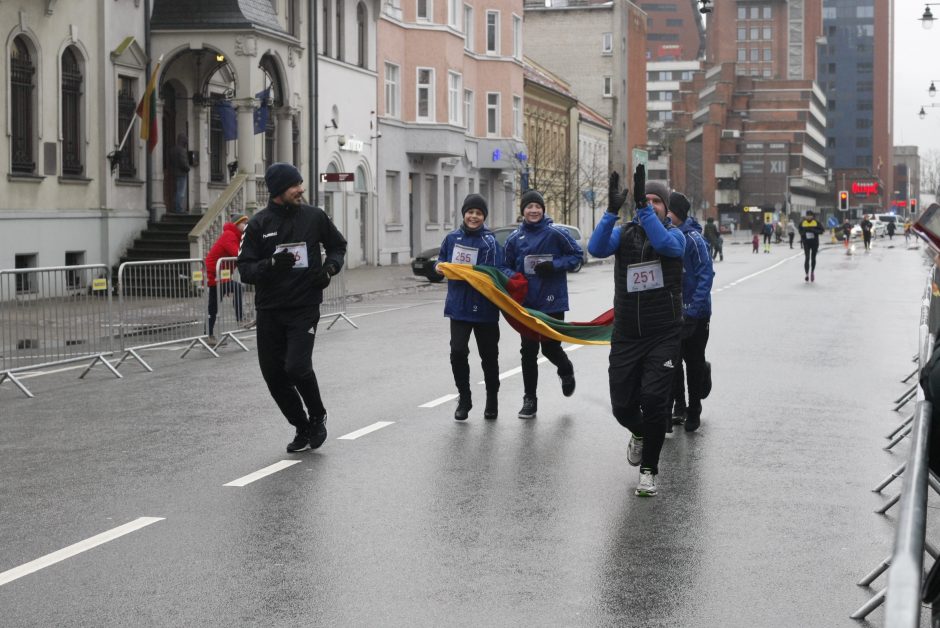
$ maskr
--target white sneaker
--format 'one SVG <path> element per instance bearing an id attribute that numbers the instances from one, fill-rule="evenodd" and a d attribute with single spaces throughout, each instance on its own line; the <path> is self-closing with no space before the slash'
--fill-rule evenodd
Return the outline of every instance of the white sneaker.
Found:
<path id="1" fill-rule="evenodd" d="M 657 489 L 655 483 L 655 476 L 651 471 L 644 469 L 640 471 L 638 486 L 635 491 L 635 496 L 657 496 Z"/>
<path id="2" fill-rule="evenodd" d="M 632 435 L 628 446 L 627 457 L 628 463 L 632 466 L 638 466 L 640 463 L 642 458 L 643 444 L 643 439 Z"/>

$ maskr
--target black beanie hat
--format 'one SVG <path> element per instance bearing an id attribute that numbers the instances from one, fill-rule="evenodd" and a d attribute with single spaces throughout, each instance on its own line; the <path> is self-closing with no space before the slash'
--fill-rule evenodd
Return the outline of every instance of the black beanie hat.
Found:
<path id="1" fill-rule="evenodd" d="M 520 213 L 522 213 L 527 205 L 534 202 L 541 206 L 544 214 L 545 210 L 545 205 L 543 197 L 539 192 L 533 189 L 531 189 L 522 194 L 520 205 Z"/>
<path id="2" fill-rule="evenodd" d="M 664 203 L 666 211 L 669 211 L 670 207 L 669 191 L 666 185 L 660 181 L 647 181 L 645 185 L 645 194 L 652 194 L 659 197 Z"/>
<path id="3" fill-rule="evenodd" d="M 281 162 L 277 162 L 268 167 L 265 173 L 265 182 L 269 193 L 272 198 L 277 197 L 289 188 L 296 184 L 303 182 L 303 178 L 299 170 L 291 164 Z"/>
<path id="4" fill-rule="evenodd" d="M 486 201 L 481 195 L 473 193 L 468 195 L 465 199 L 461 208 L 461 214 L 464 216 L 469 209 L 477 209 L 483 212 L 484 219 L 486 219 L 488 215 L 488 209 Z"/>
<path id="5" fill-rule="evenodd" d="M 668 204 L 669 210 L 679 219 L 680 223 L 684 222 L 688 218 L 688 214 L 690 209 L 690 203 L 687 197 L 679 192 L 674 191 L 669 195 Z"/>

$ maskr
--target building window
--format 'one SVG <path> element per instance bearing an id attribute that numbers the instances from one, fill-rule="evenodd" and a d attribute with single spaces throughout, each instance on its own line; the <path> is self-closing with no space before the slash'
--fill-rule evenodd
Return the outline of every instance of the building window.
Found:
<path id="1" fill-rule="evenodd" d="M 421 21 L 432 21 L 433 15 L 433 4 L 432 0 L 417 0 L 416 11 L 417 19 Z"/>
<path id="2" fill-rule="evenodd" d="M 345 59 L 345 0 L 336 0 L 336 59 L 342 61 Z"/>
<path id="3" fill-rule="evenodd" d="M 435 117 L 434 108 L 434 70 L 430 68 L 417 68 L 416 117 L 418 121 L 433 122 Z"/>
<path id="4" fill-rule="evenodd" d="M 329 57 L 331 50 L 331 18 L 332 14 L 329 0 L 322 0 L 322 29 L 323 55 Z"/>
<path id="5" fill-rule="evenodd" d="M 762 35 L 763 39 L 767 40 L 771 40 L 772 38 L 772 29 L 769 27 L 764 27 L 762 30 Z"/>
<path id="6" fill-rule="evenodd" d="M 602 34 L 602 54 L 607 55 L 612 54 L 613 45 L 612 32 L 606 32 Z"/>
<path id="7" fill-rule="evenodd" d="M 395 171 L 386 171 L 385 201 L 386 205 L 386 224 L 401 224 L 400 183 L 399 172 Z"/>
<path id="8" fill-rule="evenodd" d="M 738 48 L 737 51 L 737 61 L 742 62 L 746 61 L 746 49 L 744 48 Z"/>
<path id="9" fill-rule="evenodd" d="M 366 68 L 367 51 L 368 41 L 367 10 L 363 2 L 359 2 L 357 6 L 357 65 L 362 68 Z"/>
<path id="10" fill-rule="evenodd" d="M 768 68 L 764 68 L 762 72 L 762 76 L 765 78 L 771 78 L 772 74 L 772 70 Z"/>
<path id="11" fill-rule="evenodd" d="M 438 199 L 437 189 L 438 187 L 438 179 L 437 175 L 425 175 L 425 187 L 427 191 L 427 210 L 428 222 L 431 224 L 439 224 Z"/>
<path id="12" fill-rule="evenodd" d="M 385 62 L 385 112 L 389 117 L 400 118 L 400 69 L 398 65 Z"/>
<path id="13" fill-rule="evenodd" d="M 866 73 L 869 74 L 873 72 L 873 64 L 870 62 L 858 62 L 857 65 L 857 72 L 860 74 Z"/>
<path id="14" fill-rule="evenodd" d="M 513 96 L 512 101 L 513 132 L 513 136 L 517 138 L 522 138 L 522 99 L 517 96 Z"/>
<path id="15" fill-rule="evenodd" d="M 33 97 L 35 86 L 35 67 L 25 39 L 19 35 L 13 41 L 11 52 L 11 87 L 10 91 L 12 160 L 11 169 L 13 173 L 33 174 L 35 170 L 34 112 Z"/>
<path id="16" fill-rule="evenodd" d="M 448 0 L 448 26 L 456 30 L 460 30 L 461 4 L 459 0 Z"/>
<path id="17" fill-rule="evenodd" d="M 747 17 L 747 8 L 742 6 L 739 6 L 737 12 L 737 19 L 742 20 L 746 19 Z"/>
<path id="18" fill-rule="evenodd" d="M 682 27 L 684 22 L 683 19 L 675 18 L 666 18 L 666 27 Z"/>
<path id="19" fill-rule="evenodd" d="M 67 271 L 65 276 L 67 289 L 80 289 L 84 287 L 84 275 L 82 271 L 76 270 Z M 85 264 L 85 251 L 65 251 L 65 266 L 81 266 Z"/>
<path id="20" fill-rule="evenodd" d="M 759 39 L 759 35 L 760 29 L 755 27 L 751 27 L 749 31 L 750 40 L 755 41 Z"/>
<path id="21" fill-rule="evenodd" d="M 487 93 L 487 135 L 499 135 L 500 131 L 500 114 L 499 110 L 500 106 L 500 94 L 496 92 Z"/>
<path id="22" fill-rule="evenodd" d="M 486 11 L 486 53 L 499 55 L 499 11 Z"/>
<path id="23" fill-rule="evenodd" d="M 36 273 L 24 273 L 15 275 L 16 292 L 19 294 L 37 292 Z M 16 254 L 14 257 L 14 267 L 18 269 L 37 268 L 37 254 Z"/>
<path id="24" fill-rule="evenodd" d="M 870 18 L 874 18 L 874 6 L 857 6 L 856 9 L 856 17 L 861 19 Z"/>
<path id="25" fill-rule="evenodd" d="M 772 52 L 770 48 L 764 48 L 763 51 L 763 60 L 764 62 L 768 62 L 772 61 Z"/>
<path id="26" fill-rule="evenodd" d="M 455 125 L 461 125 L 461 116 L 462 78 L 460 74 L 452 72 L 448 72 L 448 111 L 449 123 Z"/>
<path id="27" fill-rule="evenodd" d="M 747 30 L 746 28 L 739 28 L 741 27 L 737 28 L 737 41 L 744 41 L 746 40 Z"/>
<path id="28" fill-rule="evenodd" d="M 608 97 L 612 96 L 612 81 L 611 76 L 603 76 L 603 96 Z"/>
<path id="29" fill-rule="evenodd" d="M 512 15 L 512 27 L 513 39 L 512 43 L 513 47 L 513 57 L 518 60 L 522 60 L 522 48 L 523 44 L 522 35 L 522 18 L 516 15 Z"/>
<path id="30" fill-rule="evenodd" d="M 871 146 L 871 142 L 869 137 L 856 137 L 856 148 L 867 148 Z"/>
<path id="31" fill-rule="evenodd" d="M 867 129 L 872 127 L 872 119 L 856 119 L 856 129 Z"/>
<path id="32" fill-rule="evenodd" d="M 766 20 L 768 20 L 772 19 L 772 8 L 769 6 L 766 6 L 762 7 L 762 18 Z"/>
<path id="33" fill-rule="evenodd" d="M 209 159 L 210 181 L 216 183 L 221 183 L 225 181 L 225 145 L 220 107 L 230 106 L 230 103 L 221 105 L 222 95 L 213 93 L 211 97 L 213 105 L 209 110 Z"/>
<path id="34" fill-rule="evenodd" d="M 760 50 L 756 48 L 751 48 L 749 52 L 749 57 L 751 62 L 755 62 L 759 61 Z"/>
<path id="35" fill-rule="evenodd" d="M 62 174 L 68 176 L 77 176 L 82 175 L 83 171 L 81 141 L 82 143 L 82 112 L 83 78 L 81 69 L 77 55 L 73 47 L 68 47 L 62 54 L 62 84 L 61 88 L 62 98 Z"/>
<path id="36" fill-rule="evenodd" d="M 128 129 L 134 122 L 136 106 L 136 79 L 120 76 L 118 83 L 118 132 L 117 137 L 123 138 Z M 136 178 L 136 141 L 129 141 L 125 143 L 120 157 L 118 171 L 119 178 Z"/>
<path id="37" fill-rule="evenodd" d="M 471 90 L 470 90 L 464 90 L 463 97 L 463 112 L 465 125 L 467 134 L 473 135 L 474 129 L 473 93 Z"/>
<path id="38" fill-rule="evenodd" d="M 759 19 L 760 15 L 760 7 L 754 6 L 750 8 L 750 19 Z"/>
<path id="39" fill-rule="evenodd" d="M 473 8 L 469 5 L 464 4 L 464 19 L 465 49 L 469 51 L 473 51 L 474 22 L 473 21 Z"/>

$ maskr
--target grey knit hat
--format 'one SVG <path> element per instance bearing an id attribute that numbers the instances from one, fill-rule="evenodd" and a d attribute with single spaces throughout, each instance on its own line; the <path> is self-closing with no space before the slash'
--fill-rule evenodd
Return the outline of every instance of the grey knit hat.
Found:
<path id="1" fill-rule="evenodd" d="M 659 197 L 664 204 L 667 211 L 669 210 L 669 199 L 670 193 L 668 187 L 662 181 L 647 181 L 645 185 L 645 194 L 652 194 Z"/>

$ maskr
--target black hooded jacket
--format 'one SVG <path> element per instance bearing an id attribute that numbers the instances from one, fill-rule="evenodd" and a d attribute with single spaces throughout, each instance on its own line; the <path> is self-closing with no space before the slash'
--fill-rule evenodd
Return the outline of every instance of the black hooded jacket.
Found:
<path id="1" fill-rule="evenodd" d="M 333 264 L 338 272 L 342 267 L 346 251 L 347 243 L 325 212 L 319 208 L 304 204 L 294 207 L 269 202 L 268 206 L 250 219 L 242 240 L 238 258 L 238 269 L 243 282 L 256 286 L 255 305 L 257 310 L 314 307 L 323 301 L 322 291 L 311 286 L 315 276 L 325 263 Z M 279 272 L 270 267 L 277 245 L 304 242 L 307 249 L 308 267 Z M 326 259 L 321 261 L 321 243 L 326 253 Z"/>

